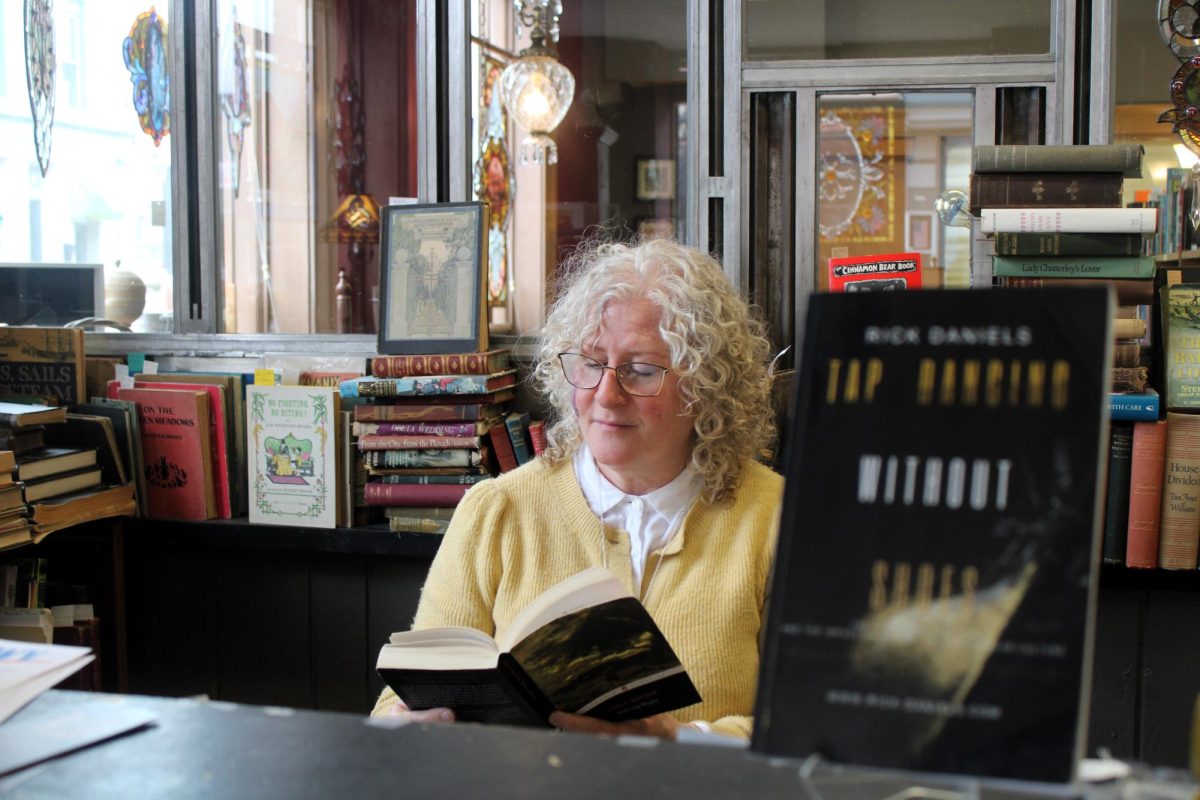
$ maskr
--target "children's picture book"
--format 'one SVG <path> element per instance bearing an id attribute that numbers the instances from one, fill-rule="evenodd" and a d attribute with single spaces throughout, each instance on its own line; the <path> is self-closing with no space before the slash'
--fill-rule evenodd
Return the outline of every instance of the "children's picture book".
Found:
<path id="1" fill-rule="evenodd" d="M 691 705 L 702 700 L 681 662 L 646 610 L 606 568 L 593 567 L 554 585 L 528 605 L 499 641 L 476 629 L 455 627 L 393 633 L 379 655 L 376 667 L 385 681 L 410 708 L 450 707 L 458 720 L 547 727 L 550 713 L 559 710 L 615 721 L 637 719 Z"/>
<path id="2" fill-rule="evenodd" d="M 118 399 L 136 402 L 145 477 L 148 513 L 152 517 L 175 519 L 204 520 L 216 517 L 217 505 L 214 484 L 210 429 L 209 398 L 207 392 L 142 388 L 118 389 Z"/>
<path id="3" fill-rule="evenodd" d="M 921 254 L 916 252 L 908 252 L 848 257 L 830 258 L 828 262 L 829 290 L 837 292 L 897 291 L 921 287 Z"/>
<path id="4" fill-rule="evenodd" d="M 338 405 L 336 388 L 253 385 L 247 388 L 247 416 L 250 502 L 249 521 L 253 524 L 281 524 L 325 528 L 336 528 L 336 432 Z"/>
<path id="5" fill-rule="evenodd" d="M 752 746 L 756 751 L 882 768 L 1052 782 L 1071 781 L 1086 741 L 1106 456 L 1113 303 L 1111 289 L 910 292 L 892 296 L 819 294 L 811 296 L 786 460 L 786 485 L 765 636 Z"/>

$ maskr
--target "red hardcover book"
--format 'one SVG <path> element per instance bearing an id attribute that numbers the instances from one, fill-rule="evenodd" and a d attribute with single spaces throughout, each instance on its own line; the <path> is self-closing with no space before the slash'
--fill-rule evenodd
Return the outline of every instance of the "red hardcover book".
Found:
<path id="1" fill-rule="evenodd" d="M 1165 421 L 1151 422 L 1135 422 L 1133 428 L 1127 536 L 1125 565 L 1132 568 L 1156 568 L 1158 564 L 1158 546 L 1167 426 Z"/>
<path id="2" fill-rule="evenodd" d="M 534 420 L 530 422 L 528 431 L 531 445 L 535 456 L 539 455 L 546 449 L 548 444 L 546 435 L 545 424 L 544 420 Z"/>
<path id="3" fill-rule="evenodd" d="M 369 434 L 358 437 L 358 448 L 363 451 L 372 450 L 429 449 L 450 448 L 467 448 L 478 449 L 481 443 L 479 436 L 441 436 L 419 435 Z"/>
<path id="4" fill-rule="evenodd" d="M 232 510 L 229 461 L 228 434 L 226 428 L 225 394 L 222 385 L 190 384 L 152 381 L 136 379 L 135 387 L 190 391 L 206 391 L 209 398 L 209 425 L 214 481 L 214 489 L 217 501 L 217 513 L 219 518 L 228 519 L 233 517 Z"/>
<path id="5" fill-rule="evenodd" d="M 209 423 L 208 393 L 204 391 L 139 388 L 125 388 L 118 391 L 118 399 L 134 401 L 137 405 L 145 467 L 149 515 L 153 517 L 198 520 L 214 518 L 217 512 L 214 484 Z"/>
<path id="6" fill-rule="evenodd" d="M 417 355 L 395 355 L 379 356 L 372 359 L 372 374 L 380 378 L 461 374 L 485 375 L 507 369 L 509 362 L 509 349 L 493 349 L 483 352 L 455 354 Z"/>
<path id="7" fill-rule="evenodd" d="M 456 505 L 471 486 L 460 484 L 403 484 L 368 481 L 365 486 L 365 503 L 369 506 L 413 507 L 418 506 L 451 507 Z"/>
<path id="8" fill-rule="evenodd" d="M 503 418 L 498 418 L 489 429 L 489 436 L 496 456 L 498 467 L 502 473 L 516 468 L 518 464 L 506 423 Z"/>
<path id="9" fill-rule="evenodd" d="M 888 291 L 921 288 L 921 253 L 905 252 L 828 259 L 829 290 L 836 292 Z"/>
<path id="10" fill-rule="evenodd" d="M 372 422 L 417 421 L 430 422 L 464 420 L 480 420 L 503 415 L 504 411 L 492 404 L 478 402 L 461 404 L 445 402 L 449 398 L 439 397 L 437 404 L 425 405 L 400 405 L 393 402 L 368 404 L 354 406 L 354 419 L 358 422 Z"/>

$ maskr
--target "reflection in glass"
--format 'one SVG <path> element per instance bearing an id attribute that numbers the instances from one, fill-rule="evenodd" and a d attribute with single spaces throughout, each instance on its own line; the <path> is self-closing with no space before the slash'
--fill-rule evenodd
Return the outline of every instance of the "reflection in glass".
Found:
<path id="1" fill-rule="evenodd" d="M 940 0 L 908 0 L 902 3 L 873 0 L 757 0 L 745 3 L 745 51 L 747 60 L 831 60 L 911 57 L 918 58 L 1049 53 L 1052 3 L 1042 0 L 1005 0 L 1001 2 L 944 2 Z"/>
<path id="2" fill-rule="evenodd" d="M 828 284 L 828 259 L 909 252 L 921 254 L 923 288 L 954 284 L 969 274 L 969 249 L 959 249 L 954 235 L 934 223 L 935 200 L 944 188 L 950 165 L 958 158 L 958 143 L 971 137 L 973 94 L 934 91 L 861 95 L 821 94 L 818 105 L 819 132 L 816 157 L 817 285 L 824 289 Z"/>

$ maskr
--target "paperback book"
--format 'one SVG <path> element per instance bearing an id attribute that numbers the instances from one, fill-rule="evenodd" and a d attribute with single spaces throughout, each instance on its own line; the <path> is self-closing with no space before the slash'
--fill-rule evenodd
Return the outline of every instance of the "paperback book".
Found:
<path id="1" fill-rule="evenodd" d="M 250 499 L 249 520 L 252 524 L 279 524 L 326 528 L 336 528 L 336 464 L 337 460 L 335 428 L 338 414 L 337 390 L 325 387 L 311 387 L 251 385 L 247 392 L 249 480 Z"/>
<path id="2" fill-rule="evenodd" d="M 529 604 L 499 641 L 473 628 L 442 628 L 394 633 L 378 655 L 377 669 L 385 681 L 410 708 L 450 707 L 458 720 L 547 727 L 549 714 L 557 709 L 613 721 L 637 719 L 695 704 L 701 699 L 683 665 L 645 608 L 605 568 L 593 567 L 556 584 Z"/>
<path id="3" fill-rule="evenodd" d="M 1109 291 L 1083 290 L 913 292 L 895 296 L 814 294 L 810 300 L 786 466 L 787 479 L 766 630 L 752 745 L 756 751 L 884 768 L 1042 781 L 1070 782 L 1085 742 L 1099 554 L 1113 306 Z"/>

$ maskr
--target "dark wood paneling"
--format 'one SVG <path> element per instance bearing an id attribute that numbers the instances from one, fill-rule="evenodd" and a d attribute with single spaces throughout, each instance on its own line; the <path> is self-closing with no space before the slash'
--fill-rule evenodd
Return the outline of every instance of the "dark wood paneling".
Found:
<path id="1" fill-rule="evenodd" d="M 219 612 L 217 643 L 220 650 L 218 677 L 221 698 L 234 701 L 312 708 L 314 703 L 310 659 L 311 646 L 309 557 L 306 553 L 222 550 L 217 597 Z"/>
<path id="2" fill-rule="evenodd" d="M 372 559 L 367 566 L 367 634 L 372 668 L 379 650 L 392 632 L 408 630 L 411 625 L 429 566 L 428 562 L 409 559 Z M 383 682 L 372 669 L 365 708 L 370 709 L 383 686 Z"/>
<path id="3" fill-rule="evenodd" d="M 1148 592 L 1143 645 L 1143 683 L 1141 697 L 1141 759 L 1151 764 L 1184 767 L 1188 762 L 1188 746 L 1192 728 L 1192 715 L 1200 685 L 1200 593 L 1172 591 Z"/>
<path id="4" fill-rule="evenodd" d="M 314 708 L 361 713 L 374 663 L 374 654 L 367 638 L 367 604 L 366 581 L 367 558 L 350 556 L 313 557 L 311 568 L 311 654 Z"/>
<path id="5" fill-rule="evenodd" d="M 1098 606 L 1094 663 L 1088 734 L 1087 755 L 1095 757 L 1099 748 L 1105 748 L 1115 757 L 1129 759 L 1137 757 L 1135 736 L 1140 624 L 1144 595 L 1142 591 L 1123 589 L 1101 591 Z"/>

